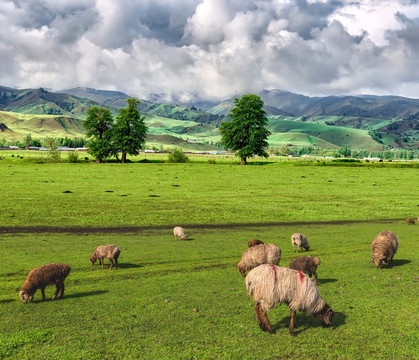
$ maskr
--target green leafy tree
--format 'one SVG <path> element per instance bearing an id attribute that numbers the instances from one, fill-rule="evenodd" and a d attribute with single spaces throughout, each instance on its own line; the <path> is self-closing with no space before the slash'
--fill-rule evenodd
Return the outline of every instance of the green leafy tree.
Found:
<path id="1" fill-rule="evenodd" d="M 147 127 L 144 122 L 145 118 L 141 116 L 137 108 L 140 101 L 134 98 L 130 98 L 125 101 L 128 103 L 128 107 L 120 109 L 116 118 L 116 122 L 113 129 L 113 141 L 114 153 L 118 159 L 117 153 L 121 150 L 122 154 L 121 162 L 125 164 L 127 154 L 132 155 L 139 155 L 139 150 L 143 149 L 146 141 L 147 133 Z"/>
<path id="2" fill-rule="evenodd" d="M 28 150 L 31 145 L 32 139 L 30 132 L 26 137 L 25 142 L 25 148 Z"/>
<path id="3" fill-rule="evenodd" d="M 112 151 L 112 135 L 113 123 L 114 121 L 111 112 L 107 109 L 94 106 L 87 111 L 88 115 L 84 122 L 84 126 L 86 130 L 86 135 L 88 139 L 87 147 L 89 148 L 88 152 L 92 154 L 97 159 L 95 160 L 99 163 L 111 155 Z"/>
<path id="4" fill-rule="evenodd" d="M 268 157 L 267 149 L 269 145 L 267 139 L 271 133 L 266 128 L 268 121 L 265 111 L 263 109 L 264 104 L 260 97 L 254 94 L 248 94 L 234 100 L 235 107 L 230 112 L 229 116 L 231 120 L 230 122 L 224 122 L 220 124 L 221 142 L 223 146 L 233 150 L 241 160 L 241 164 L 245 165 L 249 157 L 259 156 Z"/>
<path id="5" fill-rule="evenodd" d="M 180 149 L 175 148 L 169 155 L 168 158 L 168 162 L 171 163 L 185 163 L 189 161 L 189 160 L 188 156 L 183 153 Z"/>

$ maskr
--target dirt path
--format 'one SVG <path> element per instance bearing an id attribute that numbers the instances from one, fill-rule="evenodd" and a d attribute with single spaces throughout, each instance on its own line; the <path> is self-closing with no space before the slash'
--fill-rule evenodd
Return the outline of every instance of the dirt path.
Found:
<path id="1" fill-rule="evenodd" d="M 122 234 L 127 233 L 139 233 L 148 230 L 166 230 L 173 229 L 174 225 L 157 225 L 155 226 L 118 226 L 100 227 L 78 226 L 67 227 L 51 226 L 28 226 L 0 227 L 0 234 L 37 233 L 63 233 L 76 234 L 99 233 L 118 233 Z M 184 228 L 191 229 L 228 229 L 250 227 L 263 227 L 286 226 L 319 225 L 338 225 L 364 223 L 389 223 L 402 220 L 404 219 L 375 219 L 371 220 L 350 220 L 336 221 L 304 222 L 288 222 L 266 223 L 249 223 L 243 224 L 239 223 L 223 224 L 195 224 L 183 225 Z"/>

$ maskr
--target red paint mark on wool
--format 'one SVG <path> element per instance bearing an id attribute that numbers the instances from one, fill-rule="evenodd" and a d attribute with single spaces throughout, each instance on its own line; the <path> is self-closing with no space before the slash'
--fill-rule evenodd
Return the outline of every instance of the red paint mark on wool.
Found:
<path id="1" fill-rule="evenodd" d="M 301 285 L 303 285 L 305 279 L 305 275 L 302 271 L 298 270 L 300 281 Z"/>
<path id="2" fill-rule="evenodd" d="M 277 273 L 276 269 L 277 271 L 277 266 L 275 265 L 271 265 L 269 266 L 273 269 L 274 273 L 274 285 L 276 285 L 277 281 Z"/>

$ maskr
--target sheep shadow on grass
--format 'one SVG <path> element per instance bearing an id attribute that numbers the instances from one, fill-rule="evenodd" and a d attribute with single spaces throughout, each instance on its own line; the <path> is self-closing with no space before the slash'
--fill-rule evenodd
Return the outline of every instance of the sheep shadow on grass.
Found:
<path id="1" fill-rule="evenodd" d="M 387 264 L 382 264 L 380 268 L 376 270 L 389 270 L 395 267 L 402 266 L 411 263 L 411 260 L 399 259 L 394 259 L 393 261 L 393 265 L 388 259 Z M 369 263 L 371 263 L 370 261 Z"/>
<path id="2" fill-rule="evenodd" d="M 90 291 L 82 292 L 66 295 L 64 295 L 63 299 L 68 298 L 79 298 L 84 297 L 101 295 L 109 292 L 109 290 L 97 290 L 93 291 Z"/>
<path id="3" fill-rule="evenodd" d="M 411 260 L 399 259 L 393 259 L 393 265 L 383 266 L 381 267 L 384 268 L 390 268 L 394 267 L 401 266 L 411 263 Z"/>
<path id="4" fill-rule="evenodd" d="M 301 333 L 309 329 L 318 328 L 323 328 L 322 324 L 318 321 L 311 315 L 301 312 L 297 312 L 295 320 L 295 333 L 297 336 Z M 346 320 L 346 315 L 340 312 L 335 311 L 334 314 L 331 326 L 324 329 L 328 329 L 333 330 L 345 324 Z M 275 334 L 278 330 L 284 330 L 288 331 L 289 324 L 290 320 L 289 311 L 287 311 L 288 315 L 283 317 L 279 322 L 272 326 L 273 330 Z M 271 324 L 276 320 L 272 316 L 271 320 Z"/>
<path id="5" fill-rule="evenodd" d="M 143 267 L 143 265 L 130 263 L 122 263 L 118 264 L 118 269 L 124 269 L 139 268 Z"/>
<path id="6" fill-rule="evenodd" d="M 10 303 L 16 301 L 15 299 L 3 299 L 5 300 L 0 300 L 0 304 L 5 304 Z"/>
<path id="7" fill-rule="evenodd" d="M 326 283 L 336 282 L 339 280 L 337 279 L 324 279 L 318 278 L 317 281 L 317 285 L 328 284 Z"/>
<path id="8" fill-rule="evenodd" d="M 45 301 L 41 301 L 43 300 L 39 298 L 33 300 L 27 303 L 32 303 L 37 304 L 35 303 L 49 302 L 53 301 L 54 302 L 61 301 L 66 299 L 75 298 L 80 298 L 90 296 L 95 296 L 104 294 L 110 292 L 107 290 L 95 290 L 97 291 L 78 292 L 80 293 L 69 294 L 65 293 L 63 297 L 58 297 L 54 300 L 52 300 L 46 293 L 46 297 Z"/>

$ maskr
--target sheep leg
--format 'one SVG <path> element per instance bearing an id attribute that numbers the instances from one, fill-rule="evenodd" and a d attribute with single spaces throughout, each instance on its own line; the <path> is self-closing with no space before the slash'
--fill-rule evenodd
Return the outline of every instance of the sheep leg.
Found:
<path id="1" fill-rule="evenodd" d="M 294 311 L 290 309 L 290 318 L 289 331 L 291 335 L 291 336 L 295 336 L 295 330 L 294 332 L 295 325 L 295 321 L 296 311 Z"/>
<path id="2" fill-rule="evenodd" d="M 45 301 L 45 287 L 41 287 L 42 301 Z"/>
<path id="3" fill-rule="evenodd" d="M 316 272 L 314 272 L 315 280 L 316 285 L 317 283 L 317 281 L 318 277 Z"/>
<path id="4" fill-rule="evenodd" d="M 114 265 L 114 263 L 112 259 L 111 258 L 109 259 L 111 264 L 110 267 L 110 269 L 112 269 Z"/>
<path id="5" fill-rule="evenodd" d="M 98 259 L 100 260 L 102 270 L 104 267 L 104 263 L 103 258 Z"/>
<path id="6" fill-rule="evenodd" d="M 261 303 L 256 303 L 255 308 L 255 312 L 258 323 L 261 330 L 266 331 L 272 334 L 273 334 L 273 331 L 270 324 L 269 320 L 266 313 L 261 309 L 260 304 Z"/>
<path id="7" fill-rule="evenodd" d="M 118 267 L 118 259 L 116 258 L 114 259 L 115 263 L 115 269 L 119 268 Z"/>
<path id="8" fill-rule="evenodd" d="M 59 297 L 62 298 L 64 294 L 64 287 L 65 289 L 64 283 L 61 283 L 61 291 Z"/>
<path id="9" fill-rule="evenodd" d="M 60 290 L 60 283 L 56 283 L 56 290 L 52 298 L 52 300 L 55 300 Z"/>

